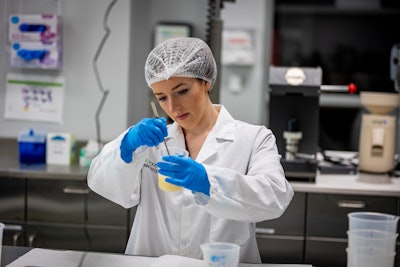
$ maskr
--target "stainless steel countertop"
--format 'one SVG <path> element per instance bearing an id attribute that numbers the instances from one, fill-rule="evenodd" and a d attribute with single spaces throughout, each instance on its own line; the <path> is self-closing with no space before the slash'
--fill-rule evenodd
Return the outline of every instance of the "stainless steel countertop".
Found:
<path id="1" fill-rule="evenodd" d="M 87 167 L 82 167 L 77 164 L 74 164 L 70 166 L 55 165 L 37 164 L 20 164 L 18 157 L 18 145 L 17 140 L 13 139 L 0 139 L 0 177 L 22 178 L 26 178 L 55 179 L 80 180 L 86 180 L 86 177 L 88 169 Z"/>
<path id="2" fill-rule="evenodd" d="M 389 177 L 388 175 L 379 175 L 360 173 L 353 175 L 331 174 L 330 175 L 317 173 L 316 182 L 300 182 L 292 181 L 290 182 L 295 192 L 347 194 L 358 195 L 383 196 L 389 196 L 400 197 L 400 178 Z M 18 145 L 16 140 L 8 139 L 0 139 L 0 177 L 22 178 L 35 179 L 55 179 L 78 180 L 85 181 L 88 169 L 87 167 L 82 167 L 76 164 L 70 166 L 48 165 L 44 164 L 40 165 L 29 165 L 19 164 L 18 159 Z"/>

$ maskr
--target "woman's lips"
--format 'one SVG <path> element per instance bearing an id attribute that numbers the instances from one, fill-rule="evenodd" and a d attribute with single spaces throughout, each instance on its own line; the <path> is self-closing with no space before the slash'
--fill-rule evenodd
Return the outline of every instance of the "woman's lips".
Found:
<path id="1" fill-rule="evenodd" d="M 189 115 L 189 113 L 185 113 L 185 114 L 180 115 L 176 117 L 176 119 L 181 120 L 182 120 L 186 119 Z"/>

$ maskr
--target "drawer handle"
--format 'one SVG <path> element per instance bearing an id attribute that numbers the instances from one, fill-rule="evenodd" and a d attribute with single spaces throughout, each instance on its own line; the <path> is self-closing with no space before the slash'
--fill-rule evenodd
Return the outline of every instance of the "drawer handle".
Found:
<path id="1" fill-rule="evenodd" d="M 87 188 L 77 188 L 69 187 L 65 187 L 64 189 L 63 187 L 63 192 L 67 194 L 87 194 L 89 193 L 89 189 Z"/>
<path id="2" fill-rule="evenodd" d="M 360 201 L 356 201 L 342 200 L 344 201 L 340 201 L 337 203 L 338 207 L 343 208 L 351 208 L 360 209 L 364 209 L 366 206 L 365 202 Z"/>
<path id="3" fill-rule="evenodd" d="M 28 241 L 28 245 L 29 247 L 33 247 L 36 239 L 37 238 L 35 234 L 31 234 L 30 236 L 29 234 Z"/>
<path id="4" fill-rule="evenodd" d="M 257 226 L 256 230 L 256 234 L 268 234 L 272 235 L 275 234 L 275 229 L 271 228 L 258 228 Z"/>
<path id="5" fill-rule="evenodd" d="M 18 246 L 18 240 L 20 239 L 21 235 L 21 233 L 15 233 L 13 236 L 13 246 Z"/>
<path id="6" fill-rule="evenodd" d="M 6 224 L 4 228 L 5 231 L 22 231 L 22 226 L 20 225 L 14 225 Z"/>

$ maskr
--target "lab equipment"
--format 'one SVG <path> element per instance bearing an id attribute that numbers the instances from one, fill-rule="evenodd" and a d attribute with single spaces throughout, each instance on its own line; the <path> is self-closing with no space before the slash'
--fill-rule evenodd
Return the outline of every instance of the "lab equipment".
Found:
<path id="1" fill-rule="evenodd" d="M 58 69 L 62 66 L 61 31 L 61 21 L 60 16 L 51 14 L 11 14 L 9 20 L 9 41 L 11 44 L 10 63 L 11 67 L 22 68 Z"/>
<path id="2" fill-rule="evenodd" d="M 269 113 L 270 115 L 269 126 L 276 137 L 278 150 L 281 155 L 285 155 L 281 161 L 287 178 L 296 180 L 315 181 L 317 166 L 316 154 L 318 149 L 319 98 L 322 76 L 322 72 L 321 68 L 310 68 L 282 67 L 270 66 L 269 73 L 270 97 Z"/>
<path id="3" fill-rule="evenodd" d="M 61 37 L 61 18 L 59 15 L 49 14 L 11 14 L 9 18 L 9 42 L 51 42 L 58 41 Z"/>
<path id="4" fill-rule="evenodd" d="M 366 246 L 372 247 L 379 248 L 387 252 L 394 252 L 395 250 L 396 242 L 398 234 L 396 233 L 394 234 L 390 232 L 371 229 L 363 229 L 357 230 L 347 231 L 348 239 L 348 246 L 351 247 L 368 247 Z"/>
<path id="5" fill-rule="evenodd" d="M 207 262 L 209 267 L 234 267 L 238 266 L 240 251 L 240 246 L 236 244 L 232 243 L 216 242 L 211 243 L 207 243 L 200 246 L 203 253 L 203 259 Z"/>
<path id="6" fill-rule="evenodd" d="M 49 68 L 49 69 L 61 67 L 62 63 L 61 52 L 61 48 L 59 43 L 55 42 L 44 43 L 40 42 L 12 42 L 11 59 L 11 67 L 32 68 Z"/>
<path id="7" fill-rule="evenodd" d="M 168 134 L 165 118 L 144 118 L 135 125 L 128 130 L 121 142 L 120 148 L 121 152 L 121 157 L 126 163 L 130 163 L 132 160 L 132 153 L 138 148 L 145 145 L 150 147 L 155 146 L 162 142 Z"/>
<path id="8" fill-rule="evenodd" d="M 213 86 L 215 82 L 217 74 L 217 67 L 212 52 L 206 43 L 196 38 L 172 38 L 157 46 L 150 52 L 146 60 L 145 67 L 145 78 L 148 86 L 150 87 L 153 83 L 164 80 L 167 80 L 172 77 L 185 77 L 198 78 L 209 82 Z M 176 53 L 176 46 L 183 47 L 183 49 L 179 49 L 179 53 Z"/>
<path id="9" fill-rule="evenodd" d="M 390 77 L 394 82 L 394 84 L 396 91 L 400 91 L 400 43 L 394 44 L 391 50 L 390 67 Z"/>
<path id="10" fill-rule="evenodd" d="M 74 135 L 70 133 L 62 133 L 51 132 L 47 133 L 46 146 L 46 163 L 50 165 L 71 165 L 75 158 L 76 139 Z"/>
<path id="11" fill-rule="evenodd" d="M 169 149 L 167 146 L 160 148 L 158 151 L 158 161 L 162 161 L 164 156 L 172 155 L 173 156 L 184 157 L 188 157 L 188 151 L 182 148 L 176 147 L 169 147 Z M 182 190 L 182 187 L 180 186 L 175 185 L 165 181 L 165 179 L 168 177 L 159 173 L 158 173 L 158 184 L 159 188 L 167 192 L 171 192 L 178 191 Z"/>
<path id="12" fill-rule="evenodd" d="M 94 158 L 100 152 L 101 148 L 101 147 L 97 141 L 93 140 L 89 140 L 86 145 L 80 148 L 79 155 L 79 165 L 83 167 L 89 167 L 91 163 L 91 162 Z"/>
<path id="13" fill-rule="evenodd" d="M 374 212 L 352 212 L 348 214 L 349 222 L 349 231 L 364 229 L 372 229 L 376 230 L 389 232 L 394 234 L 397 230 L 397 225 L 399 220 L 399 216 L 389 214 Z"/>
<path id="14" fill-rule="evenodd" d="M 399 95 L 395 93 L 361 92 L 360 97 L 361 104 L 371 113 L 362 115 L 361 129 L 359 143 L 359 170 L 374 173 L 385 173 L 391 171 L 395 166 L 396 122 L 395 116 L 389 114 L 399 106 Z"/>
<path id="15" fill-rule="evenodd" d="M 395 252 L 387 252 L 381 249 L 373 247 L 356 247 L 354 248 L 347 248 L 346 250 L 348 259 L 347 260 L 347 267 L 393 267 L 394 265 L 394 260 Z"/>
<path id="16" fill-rule="evenodd" d="M 351 212 L 347 214 L 349 219 L 348 242 L 348 246 L 346 250 L 347 254 L 347 267 L 373 267 L 378 266 L 389 267 L 393 267 L 396 252 L 397 226 L 399 217 L 394 215 L 375 212 Z"/>
<path id="17" fill-rule="evenodd" d="M 19 155 L 19 162 L 29 164 L 41 164 L 46 162 L 46 135 L 45 131 L 41 130 L 27 129 L 28 130 L 23 130 L 19 133 L 18 137 Z"/>
<path id="18" fill-rule="evenodd" d="M 207 173 L 203 165 L 188 157 L 177 156 L 173 155 L 169 156 L 168 155 L 161 158 L 163 161 L 156 163 L 159 168 L 158 173 L 168 177 L 165 180 L 165 181 L 175 185 L 184 187 L 191 190 L 195 192 L 200 192 L 210 196 L 210 184 L 207 175 Z"/>

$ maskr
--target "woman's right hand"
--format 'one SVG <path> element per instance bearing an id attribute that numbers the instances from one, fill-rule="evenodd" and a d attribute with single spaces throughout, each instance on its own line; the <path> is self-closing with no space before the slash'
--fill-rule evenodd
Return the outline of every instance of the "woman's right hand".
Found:
<path id="1" fill-rule="evenodd" d="M 135 150 L 139 147 L 145 145 L 150 146 L 148 147 L 156 146 L 160 143 L 163 142 L 164 138 L 168 136 L 168 133 L 165 118 L 144 118 L 135 125 L 130 128 L 121 141 L 120 150 L 121 151 L 120 156 L 124 162 L 129 163 L 132 161 L 132 155 Z"/>

